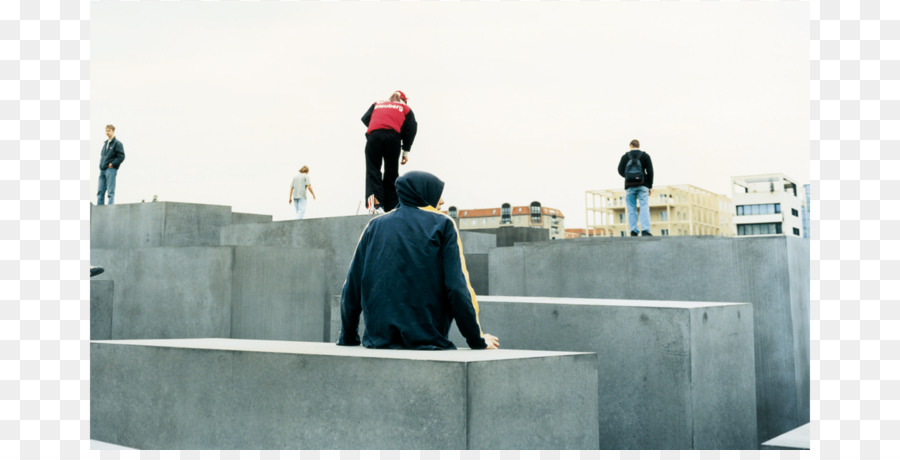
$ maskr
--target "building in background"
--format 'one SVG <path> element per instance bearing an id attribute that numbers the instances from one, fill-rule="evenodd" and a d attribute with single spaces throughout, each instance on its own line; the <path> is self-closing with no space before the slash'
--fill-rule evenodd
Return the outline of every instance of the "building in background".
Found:
<path id="1" fill-rule="evenodd" d="M 709 235 L 730 236 L 735 235 L 731 199 L 726 196 L 716 194 L 692 185 L 677 185 L 673 186 L 654 187 L 649 200 L 650 207 L 651 233 L 655 236 Z M 624 189 L 586 191 L 586 219 L 588 236 L 627 236 L 629 231 Z"/>
<path id="2" fill-rule="evenodd" d="M 565 233 L 567 239 L 571 239 L 591 237 L 609 236 L 604 229 L 571 228 L 566 228 Z"/>
<path id="3" fill-rule="evenodd" d="M 805 205 L 803 215 L 803 238 L 810 238 L 810 184 L 803 185 L 805 192 Z"/>
<path id="4" fill-rule="evenodd" d="M 564 222 L 565 218 L 561 211 L 555 208 L 543 207 L 540 202 L 535 201 L 527 206 L 512 206 L 507 202 L 496 208 L 470 209 L 458 209 L 454 206 L 448 207 L 448 214 L 455 219 L 460 230 L 477 230 L 494 229 L 507 227 L 540 228 L 548 229 L 550 239 L 564 239 L 566 235 Z"/>
<path id="5" fill-rule="evenodd" d="M 796 182 L 783 174 L 765 174 L 761 175 L 739 176 L 732 177 L 734 211 L 734 218 L 737 236 L 752 236 L 782 234 L 803 237 L 805 225 L 804 221 L 805 209 L 802 193 L 798 192 Z"/>

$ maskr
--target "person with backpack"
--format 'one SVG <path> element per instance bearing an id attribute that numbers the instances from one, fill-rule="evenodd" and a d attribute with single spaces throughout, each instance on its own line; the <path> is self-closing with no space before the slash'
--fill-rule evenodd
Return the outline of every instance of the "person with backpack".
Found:
<path id="1" fill-rule="evenodd" d="M 626 207 L 631 236 L 638 236 L 638 216 L 636 205 L 640 202 L 640 236 L 652 236 L 650 229 L 650 221 L 649 198 L 652 189 L 654 173 L 651 158 L 646 152 L 639 150 L 640 144 L 636 139 L 630 142 L 630 150 L 621 157 L 618 167 L 619 174 L 625 178 L 626 202 Z"/>

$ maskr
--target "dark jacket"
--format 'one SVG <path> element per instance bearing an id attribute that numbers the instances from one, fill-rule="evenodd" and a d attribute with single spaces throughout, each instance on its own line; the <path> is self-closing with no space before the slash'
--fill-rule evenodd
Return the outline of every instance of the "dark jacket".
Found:
<path id="1" fill-rule="evenodd" d="M 122 142 L 115 137 L 106 141 L 105 141 L 101 150 L 100 170 L 106 170 L 111 162 L 113 169 L 118 169 L 124 160 L 125 158 L 124 148 Z"/>
<path id="2" fill-rule="evenodd" d="M 625 177 L 625 169 L 628 162 L 632 155 L 632 152 L 640 152 L 639 159 L 644 170 L 644 184 L 648 189 L 652 189 L 654 176 L 652 162 L 650 156 L 645 152 L 635 149 L 633 149 L 623 155 L 618 166 L 618 172 L 620 176 Z M 638 186 L 636 185 L 632 185 L 630 186 L 626 184 L 626 189 Z"/>
<path id="3" fill-rule="evenodd" d="M 386 101 L 373 103 L 361 119 L 363 123 L 368 127 L 367 136 L 374 130 L 381 130 L 392 131 L 399 134 L 402 144 L 402 149 L 406 151 L 410 151 L 417 132 L 417 123 L 413 111 L 407 105 Z M 383 112 L 375 113 L 376 105 L 399 106 L 403 107 L 403 111 L 386 110 Z M 374 123 L 373 116 L 375 117 Z"/>
<path id="4" fill-rule="evenodd" d="M 341 298 L 341 330 L 337 345 L 362 345 L 369 348 L 436 349 L 456 349 L 447 336 L 453 320 L 472 349 L 486 348 L 478 317 L 478 305 L 469 281 L 458 232 L 453 220 L 435 209 L 441 196 L 444 184 L 432 174 L 421 172 L 409 172 L 396 180 L 400 204 L 396 209 L 370 220 L 360 239 L 352 260 Z M 358 334 L 359 314 L 364 314 L 365 331 L 361 341 Z"/>

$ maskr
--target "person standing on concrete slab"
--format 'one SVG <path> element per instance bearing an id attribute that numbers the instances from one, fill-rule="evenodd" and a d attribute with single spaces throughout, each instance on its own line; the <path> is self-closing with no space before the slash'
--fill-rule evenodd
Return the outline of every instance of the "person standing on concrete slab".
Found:
<path id="1" fill-rule="evenodd" d="M 393 92 L 388 101 L 381 101 L 373 103 L 363 116 L 361 121 L 367 126 L 365 151 L 366 169 L 365 194 L 368 213 L 379 214 L 390 211 L 396 207 L 398 202 L 395 183 L 399 173 L 398 158 L 402 166 L 408 162 L 409 153 L 417 132 L 417 123 L 413 112 L 407 104 L 407 96 L 400 90 Z M 385 170 L 382 176 L 382 162 Z"/>
<path id="2" fill-rule="evenodd" d="M 638 213 L 636 207 L 638 201 L 640 204 L 640 236 L 652 236 L 650 229 L 650 221 L 649 198 L 652 192 L 654 173 L 651 158 L 646 152 L 639 150 L 640 144 L 636 139 L 630 142 L 630 150 L 621 157 L 618 167 L 619 174 L 625 178 L 626 206 L 631 236 L 638 236 Z"/>
<path id="3" fill-rule="evenodd" d="M 299 174 L 293 178 L 291 188 L 289 200 L 294 206 L 296 214 L 298 220 L 303 218 L 305 214 L 307 201 L 306 192 L 308 189 L 313 199 L 316 199 L 315 194 L 311 186 L 311 182 L 308 174 L 309 168 L 305 165 L 299 169 Z"/>
<path id="4" fill-rule="evenodd" d="M 97 201 L 97 205 L 104 205 L 107 197 L 110 205 L 114 204 L 114 198 L 117 173 L 120 166 L 125 159 L 124 146 L 115 136 L 115 127 L 111 124 L 106 126 L 106 134 L 108 138 L 105 142 L 101 150 L 101 157 L 99 165 L 100 171 Z"/>
<path id="5" fill-rule="evenodd" d="M 372 218 L 360 237 L 341 295 L 341 330 L 337 344 L 348 346 L 362 345 L 368 348 L 419 349 L 456 349 L 447 336 L 454 320 L 471 349 L 499 348 L 498 338 L 482 332 L 478 316 L 479 308 L 474 291 L 470 285 L 458 230 L 453 219 L 439 211 L 444 183 L 431 173 L 414 171 L 405 174 L 396 181 L 400 205 L 392 212 Z M 358 331 L 360 313 L 364 315 L 365 331 L 361 341 Z"/>

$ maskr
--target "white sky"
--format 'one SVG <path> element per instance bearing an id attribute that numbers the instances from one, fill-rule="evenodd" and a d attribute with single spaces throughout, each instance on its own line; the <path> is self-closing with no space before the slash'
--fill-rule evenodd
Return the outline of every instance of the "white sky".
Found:
<path id="1" fill-rule="evenodd" d="M 291 180 L 301 165 L 308 165 L 317 200 L 309 200 L 307 218 L 355 214 L 364 194 L 364 126 L 359 119 L 372 102 L 403 89 L 420 125 L 408 164 L 399 171 L 426 170 L 445 180 L 444 201 L 461 209 L 526 205 L 534 200 L 563 211 L 568 229 L 585 226 L 585 191 L 623 187 L 615 167 L 633 137 L 653 158 L 656 186 L 690 184 L 730 196 L 730 176 L 782 172 L 802 184 L 809 183 L 809 24 L 807 2 L 430 2 L 426 3 L 244 2 L 91 2 L 91 189 L 96 192 L 99 156 L 106 124 L 115 124 L 127 157 L 118 177 L 116 203 L 158 200 L 230 205 L 234 211 L 272 215 L 276 221 L 294 217 L 287 199 Z"/>

